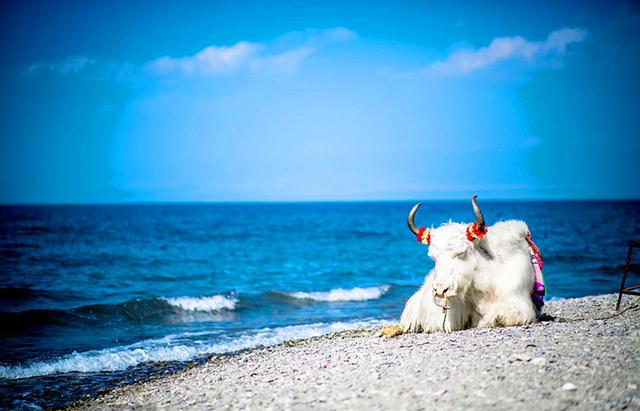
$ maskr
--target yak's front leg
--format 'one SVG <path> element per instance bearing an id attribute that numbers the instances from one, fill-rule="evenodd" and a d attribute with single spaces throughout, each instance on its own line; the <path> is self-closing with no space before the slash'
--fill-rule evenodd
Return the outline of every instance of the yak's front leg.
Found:
<path id="1" fill-rule="evenodd" d="M 379 332 L 379 336 L 384 337 L 393 337 L 410 332 L 418 332 L 422 331 L 422 327 L 424 314 L 421 305 L 424 303 L 423 298 L 423 291 L 425 286 L 423 286 L 407 301 L 403 310 L 400 323 L 395 325 L 385 327 Z"/>
<path id="2" fill-rule="evenodd" d="M 396 325 L 385 327 L 379 333 L 380 336 L 387 337 L 393 337 L 404 333 L 417 332 L 431 332 L 442 331 L 445 320 L 445 315 L 442 308 L 437 306 L 433 301 L 432 292 L 432 281 L 429 275 L 424 284 L 407 302 L 402 313 L 400 323 Z M 445 325 L 445 330 L 450 331 L 453 327 L 455 330 L 455 324 Z"/>

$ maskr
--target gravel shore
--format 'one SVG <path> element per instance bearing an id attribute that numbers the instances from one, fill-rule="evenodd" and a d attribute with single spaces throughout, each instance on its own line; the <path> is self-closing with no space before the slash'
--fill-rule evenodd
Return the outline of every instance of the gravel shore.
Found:
<path id="1" fill-rule="evenodd" d="M 350 331 L 258 349 L 231 356 L 214 357 L 202 365 L 143 383 L 119 388 L 99 397 L 74 405 L 75 409 L 147 408 L 173 409 L 177 408 L 214 409 L 452 409 L 640 409 L 640 309 L 633 306 L 638 300 L 625 295 L 623 308 L 633 307 L 614 317 L 615 295 L 607 295 L 550 302 L 545 307 L 543 321 L 528 326 L 493 329 L 475 329 L 446 334 L 409 334 L 390 339 L 377 338 L 374 328 Z"/>

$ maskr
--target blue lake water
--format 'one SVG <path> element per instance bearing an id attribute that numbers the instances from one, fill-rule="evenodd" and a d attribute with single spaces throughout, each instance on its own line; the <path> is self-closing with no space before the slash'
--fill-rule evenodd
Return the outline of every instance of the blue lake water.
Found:
<path id="1" fill-rule="evenodd" d="M 125 381 L 131 381 L 173 370 L 215 354 L 221 354 L 366 325 L 376 325 L 399 318 L 405 300 L 415 291 L 432 265 L 426 247 L 417 243 L 406 227 L 406 215 L 413 204 L 408 202 L 353 202 L 345 203 L 259 204 L 197 204 L 159 205 L 0 207 L 0 408 L 57 407 Z M 628 239 L 640 239 L 640 202 L 480 202 L 488 223 L 514 218 L 527 221 L 544 258 L 548 297 L 561 298 L 613 292 L 619 285 Z M 449 221 L 472 222 L 473 216 L 469 202 L 436 202 L 424 204 L 415 221 L 427 227 Z"/>

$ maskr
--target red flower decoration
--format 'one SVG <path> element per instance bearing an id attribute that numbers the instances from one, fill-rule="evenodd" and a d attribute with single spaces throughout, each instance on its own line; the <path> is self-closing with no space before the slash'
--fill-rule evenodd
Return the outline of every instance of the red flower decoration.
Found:
<path id="1" fill-rule="evenodd" d="M 482 239 L 486 234 L 487 230 L 486 226 L 481 229 L 478 226 L 477 222 L 467 226 L 466 231 L 466 236 L 468 240 L 468 241 L 472 242 L 478 239 Z"/>
<path id="2" fill-rule="evenodd" d="M 418 229 L 418 233 L 416 234 L 416 238 L 418 242 L 428 245 L 430 245 L 430 232 L 431 230 L 424 227 L 422 227 Z"/>

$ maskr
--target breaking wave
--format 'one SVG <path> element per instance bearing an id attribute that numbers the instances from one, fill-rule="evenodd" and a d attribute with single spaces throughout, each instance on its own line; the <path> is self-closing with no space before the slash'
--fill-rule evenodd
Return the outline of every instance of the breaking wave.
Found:
<path id="1" fill-rule="evenodd" d="M 208 344 L 192 341 L 189 345 L 185 339 L 190 333 L 169 336 L 156 340 L 149 340 L 125 346 L 69 354 L 65 356 L 45 361 L 30 362 L 23 365 L 9 366 L 0 366 L 0 378 L 11 379 L 27 378 L 61 373 L 84 372 L 120 371 L 143 363 L 154 362 L 188 361 L 200 356 L 231 353 L 246 349 L 275 345 L 289 340 L 309 338 L 334 332 L 366 327 L 387 325 L 391 322 L 384 320 L 368 319 L 360 321 L 306 324 L 273 328 L 262 328 L 235 338 Z"/>
<path id="2" fill-rule="evenodd" d="M 302 292 L 286 293 L 291 297 L 299 299 L 306 299 L 318 301 L 332 302 L 343 301 L 361 301 L 377 299 L 381 298 L 390 288 L 388 284 L 375 287 L 369 287 L 365 288 L 357 287 L 349 289 L 344 289 L 340 288 L 327 291 L 315 292 Z"/>
<path id="3" fill-rule="evenodd" d="M 237 298 L 220 295 L 212 295 L 214 296 L 202 297 L 188 297 L 166 298 L 162 299 L 172 306 L 188 311 L 200 311 L 209 312 L 223 310 L 223 309 L 230 310 L 235 310 L 238 301 Z"/>

